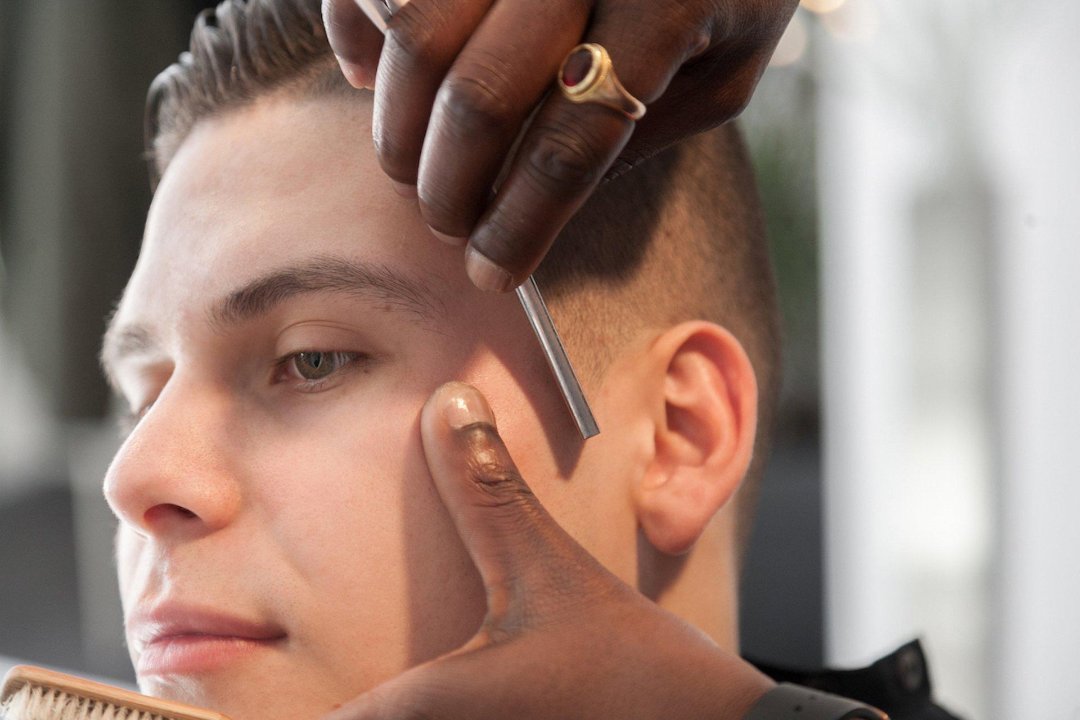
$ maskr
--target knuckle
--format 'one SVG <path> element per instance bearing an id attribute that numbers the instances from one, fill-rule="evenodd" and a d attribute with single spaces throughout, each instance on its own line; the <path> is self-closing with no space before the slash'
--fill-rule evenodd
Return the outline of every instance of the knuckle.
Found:
<path id="1" fill-rule="evenodd" d="M 662 15 L 655 20 L 663 24 L 668 32 L 656 34 L 660 38 L 666 38 L 670 43 L 670 48 L 673 56 L 686 58 L 694 56 L 708 47 L 713 41 L 716 25 L 718 9 L 710 3 L 692 2 L 685 0 L 677 0 L 672 5 L 663 9 Z"/>
<path id="2" fill-rule="evenodd" d="M 504 92 L 499 90 L 504 84 L 489 71 L 467 73 L 455 73 L 448 77 L 440 89 L 437 101 L 445 115 L 450 132 L 458 139 L 463 140 L 480 135 L 500 134 L 504 131 L 513 112 Z"/>
<path id="3" fill-rule="evenodd" d="M 546 190 L 558 194 L 575 194 L 597 183 L 605 169 L 602 157 L 581 133 L 564 126 L 544 129 L 530 148 L 525 159 L 525 171 Z"/>
<path id="4" fill-rule="evenodd" d="M 469 468 L 469 478 L 478 492 L 482 502 L 492 507 L 497 507 L 530 502 L 533 497 L 532 492 L 516 469 L 501 461 L 495 452 L 487 450 L 472 453 Z M 476 428 L 472 432 L 486 434 L 486 428 Z M 486 442 L 481 441 L 485 446 L 490 447 Z"/>
<path id="5" fill-rule="evenodd" d="M 482 461 L 473 466 L 472 478 L 474 485 L 497 504 L 503 504 L 517 502 L 528 499 L 532 494 L 521 478 L 519 474 L 495 462 L 487 461 Z"/>
<path id="6" fill-rule="evenodd" d="M 395 14 L 388 25 L 386 35 L 389 46 L 393 48 L 393 58 L 395 65 L 399 64 L 410 70 L 428 69 L 439 65 L 443 54 L 441 46 L 441 22 L 433 22 L 432 14 L 421 3 L 410 3 L 405 9 Z"/>

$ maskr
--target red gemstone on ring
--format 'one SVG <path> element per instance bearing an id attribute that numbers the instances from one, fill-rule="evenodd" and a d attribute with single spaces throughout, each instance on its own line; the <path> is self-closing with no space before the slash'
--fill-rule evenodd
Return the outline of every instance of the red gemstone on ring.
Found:
<path id="1" fill-rule="evenodd" d="M 593 53 L 587 48 L 581 48 L 572 52 L 567 58 L 563 65 L 562 80 L 563 84 L 569 88 L 574 87 L 584 80 L 592 67 L 593 61 Z"/>

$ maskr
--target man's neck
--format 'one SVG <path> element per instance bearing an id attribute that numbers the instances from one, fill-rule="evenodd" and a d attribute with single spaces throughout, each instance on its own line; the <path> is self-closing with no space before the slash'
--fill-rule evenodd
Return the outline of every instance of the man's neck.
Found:
<path id="1" fill-rule="evenodd" d="M 638 587 L 641 592 L 659 605 L 693 625 L 710 637 L 723 649 L 737 653 L 739 648 L 737 601 L 738 566 L 731 551 L 733 535 L 725 517 L 715 519 L 690 552 L 680 556 L 665 555 L 656 551 L 643 536 L 639 536 L 638 549 Z"/>

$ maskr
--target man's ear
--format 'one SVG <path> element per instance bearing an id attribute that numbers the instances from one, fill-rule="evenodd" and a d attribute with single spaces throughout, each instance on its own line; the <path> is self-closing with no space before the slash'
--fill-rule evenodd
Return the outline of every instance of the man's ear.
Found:
<path id="1" fill-rule="evenodd" d="M 685 322 L 666 331 L 650 347 L 650 399 L 655 421 L 655 454 L 634 491 L 639 524 L 651 544 L 659 551 L 675 556 L 691 549 L 717 511 L 732 498 L 750 465 L 757 426 L 757 384 L 753 368 L 741 343 L 728 330 L 706 321 Z"/>

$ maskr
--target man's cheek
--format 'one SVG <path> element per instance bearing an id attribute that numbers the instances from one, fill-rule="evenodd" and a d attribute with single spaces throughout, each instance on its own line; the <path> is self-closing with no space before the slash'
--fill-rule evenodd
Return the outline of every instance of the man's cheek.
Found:
<path id="1" fill-rule="evenodd" d="M 123 525 L 119 525 L 116 536 L 116 561 L 120 594 L 125 623 L 125 633 L 127 628 L 127 619 L 137 598 L 139 590 L 139 559 L 146 540 Z M 134 653 L 134 646 L 129 636 L 127 644 L 130 653 Z M 136 658 L 132 655 L 133 663 Z"/>
<path id="2" fill-rule="evenodd" d="M 116 561 L 121 597 L 125 604 L 125 611 L 127 600 L 135 581 L 139 559 L 145 540 L 122 523 L 117 530 L 115 542 L 116 548 Z"/>
<path id="3" fill-rule="evenodd" d="M 259 461 L 250 468 L 245 492 L 244 535 L 264 535 L 287 562 L 304 576 L 319 582 L 392 561 L 400 552 L 410 486 L 421 484 L 412 479 L 421 468 L 426 475 L 420 443 L 411 436 L 412 417 L 402 410 L 348 402 L 348 408 L 325 413 L 306 424 L 299 423 L 289 428 L 268 428 L 260 443 Z"/>

